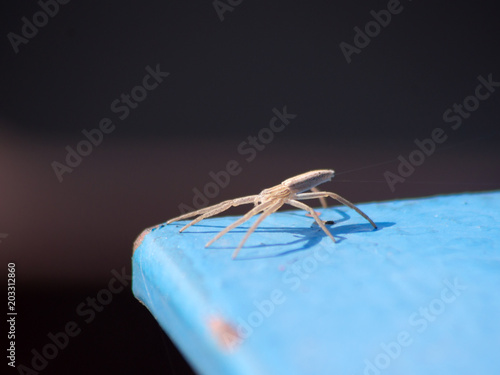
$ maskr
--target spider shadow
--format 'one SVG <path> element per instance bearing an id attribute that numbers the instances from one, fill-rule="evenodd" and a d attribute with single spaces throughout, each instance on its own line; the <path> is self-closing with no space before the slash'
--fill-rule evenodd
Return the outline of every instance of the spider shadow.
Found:
<path id="1" fill-rule="evenodd" d="M 242 249 L 268 248 L 290 246 L 298 245 L 297 247 L 277 253 L 263 255 L 249 256 L 240 255 L 234 260 L 241 260 L 271 258 L 309 249 L 313 247 L 323 240 L 327 236 L 312 217 L 313 223 L 308 227 L 269 227 L 259 226 L 254 233 L 289 233 L 296 237 L 301 238 L 284 243 L 249 245 L 244 245 Z M 330 222 L 326 220 L 325 225 L 335 238 L 337 244 L 347 239 L 340 234 L 345 234 L 363 232 L 371 232 L 395 225 L 393 222 L 383 222 L 375 223 L 378 229 L 374 229 L 370 223 L 360 224 L 339 225 L 340 223 L 348 221 L 351 217 L 346 213 L 340 210 L 335 209 L 333 210 L 343 218 Z M 196 231 L 196 233 L 212 233 L 217 234 L 227 226 L 217 225 L 196 224 L 197 227 L 215 228 L 211 230 Z M 231 233 L 242 233 L 242 236 L 248 231 L 249 227 L 244 224 L 231 230 Z M 234 249 L 236 245 L 226 246 L 218 246 L 214 243 L 209 247 L 213 249 Z M 299 213 L 289 213 L 302 219 L 305 217 Z M 183 233 L 189 233 L 188 231 Z"/>

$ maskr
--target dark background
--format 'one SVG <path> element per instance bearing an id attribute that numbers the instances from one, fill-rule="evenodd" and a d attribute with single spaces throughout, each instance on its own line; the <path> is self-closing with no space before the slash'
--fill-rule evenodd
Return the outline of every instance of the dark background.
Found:
<path id="1" fill-rule="evenodd" d="M 208 173 L 223 170 L 230 159 L 238 161 L 242 170 L 210 203 L 255 193 L 292 176 L 312 169 L 334 168 L 338 175 L 327 188 L 357 202 L 500 189 L 499 161 L 500 88 L 491 94 L 456 131 L 443 121 L 443 112 L 473 94 L 480 75 L 500 82 L 500 16 L 495 2 L 464 2 L 400 1 L 403 8 L 348 64 L 339 47 L 340 42 L 353 43 L 355 26 L 362 28 L 373 18 L 369 11 L 387 9 L 387 1 L 246 1 L 224 13 L 222 22 L 210 1 L 72 1 L 59 7 L 58 12 L 16 53 L 7 36 L 10 32 L 21 34 L 22 16 L 31 21 L 40 8 L 36 1 L 11 2 L 1 8 L 0 141 L 0 250 L 3 265 L 2 282 L 6 283 L 8 262 L 16 262 L 17 298 L 16 363 L 30 366 L 33 348 L 40 351 L 49 341 L 47 334 L 61 331 L 69 321 L 77 322 L 82 331 L 41 371 L 46 374 L 135 373 L 185 374 L 191 371 L 145 307 L 135 300 L 128 286 L 86 324 L 76 307 L 106 288 L 114 270 L 131 274 L 131 243 L 144 228 L 178 215 L 181 202 L 192 207 L 193 189 L 203 189 L 211 179 Z M 406 158 L 416 147 L 413 140 L 428 138 L 436 127 L 444 128 L 448 137 L 393 193 L 384 179 L 384 171 L 397 173 L 398 155 Z M 117 127 L 59 182 L 51 163 L 65 163 L 67 145 L 74 148 L 85 138 L 81 131 L 94 129 L 107 116 Z M 147 66 L 156 67 L 171 74 L 122 120 L 110 108 L 111 103 L 141 83 Z M 269 125 L 273 108 L 284 109 L 298 116 L 248 163 L 237 146 Z"/>

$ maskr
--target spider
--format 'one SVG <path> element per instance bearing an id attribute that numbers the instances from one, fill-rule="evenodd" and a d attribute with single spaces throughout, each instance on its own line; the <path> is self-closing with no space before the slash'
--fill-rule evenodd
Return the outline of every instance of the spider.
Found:
<path id="1" fill-rule="evenodd" d="M 167 221 L 168 224 L 195 216 L 200 215 L 180 229 L 181 232 L 204 219 L 218 214 L 232 207 L 244 204 L 249 204 L 253 203 L 254 207 L 242 217 L 225 228 L 204 246 L 208 247 L 225 234 L 234 228 L 247 221 L 252 217 L 262 212 L 260 216 L 249 229 L 233 253 L 231 258 L 235 259 L 242 247 L 249 237 L 263 220 L 271 214 L 275 212 L 285 204 L 308 211 L 325 233 L 335 242 L 335 239 L 313 209 L 300 201 L 310 199 L 320 199 L 322 206 L 326 207 L 325 197 L 330 197 L 347 206 L 353 209 L 367 220 L 376 230 L 378 226 L 363 212 L 346 199 L 332 192 L 319 191 L 316 186 L 331 180 L 334 176 L 334 170 L 313 170 L 288 179 L 284 181 L 280 184 L 270 188 L 262 190 L 259 195 L 253 195 L 229 200 L 176 217 Z M 313 192 L 304 192 L 309 190 Z"/>

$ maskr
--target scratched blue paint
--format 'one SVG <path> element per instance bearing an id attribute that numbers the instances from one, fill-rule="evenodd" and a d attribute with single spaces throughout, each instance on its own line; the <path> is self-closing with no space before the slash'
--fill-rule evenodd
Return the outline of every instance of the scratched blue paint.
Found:
<path id="1" fill-rule="evenodd" d="M 500 374 L 500 296 L 500 191 L 363 204 L 357 205 L 372 218 L 380 228 L 376 231 L 357 213 L 345 207 L 319 209 L 322 219 L 336 221 L 328 227 L 338 240 L 335 245 L 303 211 L 282 211 L 268 217 L 250 238 L 235 261 L 230 259 L 233 251 L 253 220 L 235 229 L 206 249 L 203 245 L 236 218 L 231 216 L 207 219 L 179 234 L 178 230 L 185 222 L 158 227 L 148 233 L 133 255 L 133 290 L 137 298 L 145 304 L 198 373 L 215 375 L 232 374 L 347 374 Z M 214 319 L 234 329 L 212 329 Z M 239 329 L 240 339 L 230 340 Z M 236 343 L 226 348 L 221 342 Z"/>

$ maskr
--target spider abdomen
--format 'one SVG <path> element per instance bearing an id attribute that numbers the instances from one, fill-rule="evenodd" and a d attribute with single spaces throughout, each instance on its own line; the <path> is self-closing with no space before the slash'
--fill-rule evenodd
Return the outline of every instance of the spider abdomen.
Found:
<path id="1" fill-rule="evenodd" d="M 321 184 L 331 180 L 334 176 L 334 170 L 314 170 L 296 176 L 288 179 L 280 184 L 289 188 L 291 192 L 296 193 L 300 193 L 309 190 L 314 187 Z"/>

